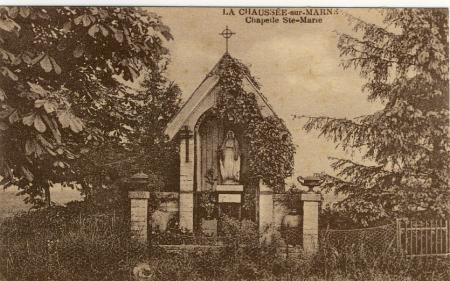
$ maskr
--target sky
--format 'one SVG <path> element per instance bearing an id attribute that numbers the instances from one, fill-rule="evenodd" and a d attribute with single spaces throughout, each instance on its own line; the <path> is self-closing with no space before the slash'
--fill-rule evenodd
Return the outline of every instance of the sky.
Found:
<path id="1" fill-rule="evenodd" d="M 381 108 L 380 104 L 368 102 L 361 88 L 363 81 L 356 70 L 343 70 L 340 64 L 339 52 L 337 48 L 338 32 L 352 32 L 348 23 L 341 10 L 336 14 L 321 16 L 322 23 L 280 23 L 268 24 L 246 23 L 246 16 L 239 15 L 239 8 L 233 8 L 235 15 L 223 15 L 223 8 L 148 8 L 161 16 L 164 23 L 169 26 L 174 37 L 167 45 L 171 52 L 171 62 L 167 74 L 182 88 L 184 101 L 192 93 L 223 54 L 225 50 L 225 39 L 218 34 L 227 26 L 235 33 L 229 41 L 229 53 L 246 64 L 262 86 L 262 91 L 278 115 L 284 119 L 293 136 L 294 143 L 297 147 L 295 159 L 295 177 L 299 175 L 307 176 L 319 172 L 332 172 L 328 157 L 346 157 L 345 153 L 336 148 L 334 144 L 318 137 L 317 133 L 306 133 L 302 128 L 303 120 L 293 119 L 293 115 L 342 117 L 351 118 L 372 113 Z M 375 10 L 363 9 L 347 9 L 346 12 L 373 23 L 380 23 L 380 16 Z M 353 157 L 359 159 L 357 152 Z M 254 16 L 253 19 L 262 17 Z"/>

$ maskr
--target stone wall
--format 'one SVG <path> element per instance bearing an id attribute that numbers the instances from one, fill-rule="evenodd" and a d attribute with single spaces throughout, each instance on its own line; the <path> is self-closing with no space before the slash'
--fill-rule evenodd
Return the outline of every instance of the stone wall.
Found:
<path id="1" fill-rule="evenodd" d="M 152 198 L 154 195 L 160 203 L 156 211 L 149 208 L 149 213 L 150 223 L 153 230 L 156 226 L 160 231 L 164 231 L 167 227 L 167 223 L 173 218 L 175 218 L 178 216 L 179 208 L 179 192 L 156 192 L 151 194 Z M 273 202 L 273 209 L 272 222 L 278 229 L 281 225 L 284 216 L 288 214 L 290 210 L 288 202 L 288 194 L 275 194 L 272 196 Z"/>
<path id="2" fill-rule="evenodd" d="M 273 204 L 274 208 L 273 215 L 273 225 L 278 228 L 281 227 L 281 224 L 284 217 L 286 215 L 290 212 L 290 210 L 288 202 L 288 195 L 286 194 L 274 194 L 273 199 Z"/>
<path id="3" fill-rule="evenodd" d="M 264 184 L 261 179 L 259 186 L 259 198 L 256 200 L 259 200 L 258 207 L 259 205 L 259 232 L 261 233 L 270 234 L 265 232 L 272 226 L 274 211 L 274 207 L 273 194 L 272 190 Z M 270 239 L 269 236 L 264 235 L 261 240 L 265 240 Z"/>

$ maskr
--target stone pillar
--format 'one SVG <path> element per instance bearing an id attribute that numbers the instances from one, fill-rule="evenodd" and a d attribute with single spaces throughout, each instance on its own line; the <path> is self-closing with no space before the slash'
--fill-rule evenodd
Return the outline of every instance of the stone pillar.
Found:
<path id="1" fill-rule="evenodd" d="M 150 197 L 150 192 L 146 191 L 129 191 L 130 204 L 131 208 L 130 224 L 131 232 L 131 238 L 136 241 L 143 243 L 147 243 L 147 239 L 148 213 L 148 200 Z"/>
<path id="2" fill-rule="evenodd" d="M 259 186 L 259 232 L 261 236 L 262 240 L 268 240 L 271 233 L 265 233 L 268 227 L 272 224 L 273 220 L 273 207 L 274 209 L 273 200 L 273 191 L 263 183 L 261 179 Z"/>
<path id="3" fill-rule="evenodd" d="M 179 153 L 180 153 L 180 185 L 179 208 L 179 216 L 180 228 L 184 228 L 188 230 L 193 231 L 193 220 L 194 198 L 194 193 L 193 195 L 194 187 L 193 185 L 194 181 L 194 143 L 193 138 L 191 133 L 187 132 L 181 136 Z"/>
<path id="4" fill-rule="evenodd" d="M 315 193 L 301 193 L 301 200 L 303 203 L 303 248 L 306 253 L 314 253 L 318 250 L 319 242 L 319 203 L 321 202 L 322 198 L 321 194 Z"/>

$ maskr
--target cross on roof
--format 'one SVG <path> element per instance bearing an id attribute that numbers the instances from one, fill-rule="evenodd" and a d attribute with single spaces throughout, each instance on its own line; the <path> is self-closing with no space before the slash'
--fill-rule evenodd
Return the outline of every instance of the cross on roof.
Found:
<path id="1" fill-rule="evenodd" d="M 233 32 L 229 29 L 228 30 L 228 26 L 226 26 L 226 28 L 220 33 L 218 34 L 224 37 L 226 41 L 226 53 L 228 53 L 228 43 L 229 37 L 230 39 L 232 35 L 237 34 Z"/>

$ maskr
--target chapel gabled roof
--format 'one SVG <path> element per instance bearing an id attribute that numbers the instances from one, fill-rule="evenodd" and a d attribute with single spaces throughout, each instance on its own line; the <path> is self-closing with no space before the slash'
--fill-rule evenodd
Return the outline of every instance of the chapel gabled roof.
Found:
<path id="1" fill-rule="evenodd" d="M 171 140 L 183 126 L 193 110 L 197 107 L 206 96 L 212 92 L 219 82 L 218 69 L 223 61 L 227 59 L 231 59 L 235 60 L 227 51 L 216 64 L 190 96 L 167 126 L 165 132 Z M 246 75 L 245 79 L 250 87 L 251 91 L 255 93 L 259 105 L 263 107 L 267 107 L 271 114 L 276 116 L 276 114 L 264 95 L 260 91 L 259 87 L 250 75 Z"/>

